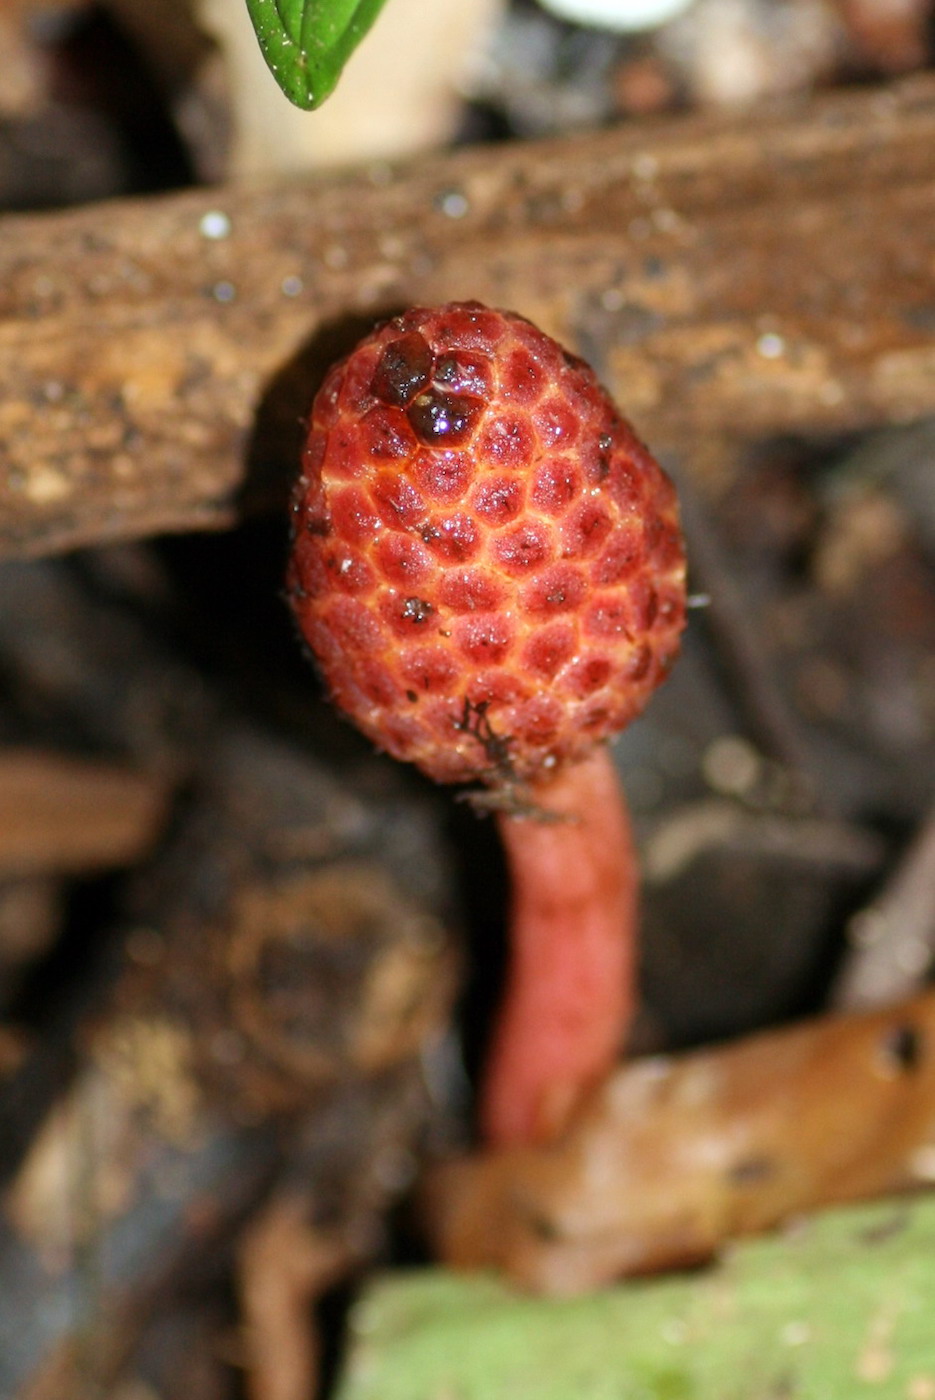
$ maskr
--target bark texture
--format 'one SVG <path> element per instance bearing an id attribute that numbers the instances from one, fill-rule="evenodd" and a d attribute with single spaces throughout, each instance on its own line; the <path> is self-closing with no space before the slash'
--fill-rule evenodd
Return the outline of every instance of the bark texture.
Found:
<path id="1" fill-rule="evenodd" d="M 321 181 L 200 191 L 5 220 L 0 228 L 0 552 L 22 556 L 162 531 L 223 527 L 249 508 L 281 501 L 296 458 L 302 417 L 325 366 L 375 318 L 410 303 L 468 296 L 517 309 L 591 361 L 655 448 L 707 462 L 711 445 L 772 434 L 838 432 L 935 412 L 935 81 L 928 75 L 884 90 L 841 92 L 755 118 L 693 117 L 553 142 L 470 149 L 398 169 L 385 165 Z"/>

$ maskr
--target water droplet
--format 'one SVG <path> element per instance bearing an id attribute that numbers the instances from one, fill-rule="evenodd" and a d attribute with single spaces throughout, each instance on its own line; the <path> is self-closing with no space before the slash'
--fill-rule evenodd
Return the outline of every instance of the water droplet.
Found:
<path id="1" fill-rule="evenodd" d="M 236 296 L 236 287 L 232 282 L 225 280 L 216 283 L 212 289 L 212 295 L 219 303 L 226 304 L 232 302 Z"/>
<path id="2" fill-rule="evenodd" d="M 459 219 L 465 217 L 470 207 L 468 199 L 462 191 L 455 189 L 439 192 L 434 201 L 436 207 L 446 216 L 453 219 Z"/>
<path id="3" fill-rule="evenodd" d="M 283 295 L 292 298 L 299 296 L 304 289 L 304 281 L 299 275 L 291 275 L 284 278 L 281 284 L 281 290 Z"/>
<path id="4" fill-rule="evenodd" d="M 211 240 L 220 240 L 228 237 L 231 232 L 231 220 L 227 214 L 219 210 L 212 210 L 205 213 L 199 222 L 199 231 L 204 238 Z"/>

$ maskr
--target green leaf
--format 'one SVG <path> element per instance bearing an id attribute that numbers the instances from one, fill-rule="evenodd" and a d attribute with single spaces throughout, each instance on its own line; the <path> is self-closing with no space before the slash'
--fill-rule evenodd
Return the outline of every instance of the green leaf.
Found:
<path id="1" fill-rule="evenodd" d="M 520 1295 L 488 1275 L 461 1276 L 438 1269 L 399 1271 L 370 1281 L 351 1311 L 348 1357 L 336 1400 L 602 1400 L 874 1400 L 905 1400 L 935 1393 L 935 1196 L 928 1194 L 817 1214 L 790 1231 L 734 1244 L 720 1264 L 691 1273 L 631 1282 L 571 1300 Z"/>
<path id="2" fill-rule="evenodd" d="M 386 0 L 246 0 L 248 10 L 267 64 L 286 96 L 299 107 L 309 110 L 319 106 L 333 90 L 347 61 L 382 9 Z"/>

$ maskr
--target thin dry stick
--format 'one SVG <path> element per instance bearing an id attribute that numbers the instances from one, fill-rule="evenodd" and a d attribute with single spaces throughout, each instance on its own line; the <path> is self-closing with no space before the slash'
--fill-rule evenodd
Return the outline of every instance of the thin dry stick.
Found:
<path id="1" fill-rule="evenodd" d="M 355 1260 L 347 1241 L 314 1228 L 309 1222 L 309 1201 L 304 1197 L 283 1192 L 274 1197 L 246 1230 L 239 1252 L 239 1287 L 245 1323 L 247 1387 L 251 1400 L 309 1400 L 319 1391 L 322 1348 L 311 1310 L 325 1292 L 348 1274 Z"/>
<path id="2" fill-rule="evenodd" d="M 889 880 L 874 899 L 849 922 L 851 950 L 841 970 L 832 995 L 832 1004 L 840 1009 L 853 1010 L 875 1007 L 897 1000 L 916 990 L 930 969 L 935 955 L 935 802 Z"/>

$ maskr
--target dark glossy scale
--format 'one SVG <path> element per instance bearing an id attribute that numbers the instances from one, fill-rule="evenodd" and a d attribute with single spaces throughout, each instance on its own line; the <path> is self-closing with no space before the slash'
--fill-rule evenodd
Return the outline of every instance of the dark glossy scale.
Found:
<path id="1" fill-rule="evenodd" d="M 384 402 L 399 407 L 405 407 L 430 383 L 433 370 L 433 357 L 431 349 L 425 340 L 418 332 L 412 331 L 389 343 L 383 351 L 371 384 L 372 393 Z"/>

